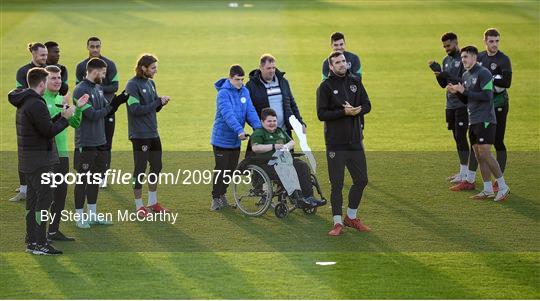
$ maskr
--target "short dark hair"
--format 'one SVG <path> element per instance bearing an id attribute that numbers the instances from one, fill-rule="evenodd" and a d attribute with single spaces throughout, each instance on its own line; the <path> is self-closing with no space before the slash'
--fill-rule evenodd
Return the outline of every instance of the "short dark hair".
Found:
<path id="1" fill-rule="evenodd" d="M 471 54 L 478 55 L 478 51 L 477 47 L 470 45 L 472 46 L 466 46 L 461 49 L 461 52 L 465 52 Z"/>
<path id="2" fill-rule="evenodd" d="M 339 32 L 334 32 L 331 36 L 331 43 L 335 42 L 333 41 L 339 41 L 337 40 L 343 39 L 345 42 L 345 38 L 343 33 Z"/>
<path id="3" fill-rule="evenodd" d="M 89 38 L 88 37 L 87 43 L 87 47 L 91 41 L 97 41 L 101 42 L 101 40 L 97 37 L 93 36 Z"/>
<path id="4" fill-rule="evenodd" d="M 339 57 L 337 56 L 343 55 L 343 53 L 339 51 L 335 51 L 333 52 L 329 55 L 328 60 L 329 65 L 332 65 L 332 58 Z"/>
<path id="5" fill-rule="evenodd" d="M 38 86 L 41 82 L 45 82 L 47 77 L 49 73 L 43 68 L 39 67 L 34 67 L 29 70 L 27 74 L 27 81 L 28 85 L 30 88 L 34 88 Z"/>
<path id="6" fill-rule="evenodd" d="M 240 65 L 235 64 L 230 67 L 229 76 L 231 78 L 233 78 L 235 76 L 244 76 L 245 74 L 244 70 L 243 69 Z"/>
<path id="7" fill-rule="evenodd" d="M 49 41 L 45 43 L 44 44 L 48 50 L 49 49 L 50 49 L 54 47 L 58 47 L 59 46 L 58 43 L 57 43 L 53 41 Z"/>
<path id="8" fill-rule="evenodd" d="M 487 39 L 488 36 L 495 37 L 500 36 L 500 35 L 499 31 L 495 28 L 488 28 L 484 33 L 484 39 Z"/>
<path id="9" fill-rule="evenodd" d="M 158 62 L 158 59 L 154 56 L 150 54 L 144 54 L 139 57 L 139 58 L 136 65 L 135 70 L 137 77 L 144 77 L 144 73 L 142 69 L 143 66 L 147 68 L 152 64 Z"/>
<path id="10" fill-rule="evenodd" d="M 456 34 L 452 32 L 447 32 L 443 34 L 441 38 L 441 42 L 443 42 L 451 40 L 457 40 L 458 38 Z"/>
<path id="11" fill-rule="evenodd" d="M 28 50 L 31 52 L 37 51 L 40 48 L 46 48 L 44 44 L 37 42 L 33 42 L 35 43 L 29 43 L 28 46 Z"/>
<path id="12" fill-rule="evenodd" d="M 261 114 L 261 120 L 265 121 L 268 116 L 272 116 L 277 117 L 276 111 L 271 108 L 267 107 L 267 108 L 262 109 Z"/>
<path id="13" fill-rule="evenodd" d="M 87 62 L 86 67 L 87 72 L 89 72 L 95 69 L 107 68 L 107 63 L 101 59 L 99 58 L 92 58 Z"/>
<path id="14" fill-rule="evenodd" d="M 268 53 L 264 54 L 260 57 L 260 66 L 264 66 L 266 63 L 270 63 L 275 62 L 275 57 Z"/>
<path id="15" fill-rule="evenodd" d="M 48 65 L 50 66 L 45 67 L 45 70 L 49 73 L 60 73 L 61 71 L 61 70 L 58 66 L 52 65 Z"/>

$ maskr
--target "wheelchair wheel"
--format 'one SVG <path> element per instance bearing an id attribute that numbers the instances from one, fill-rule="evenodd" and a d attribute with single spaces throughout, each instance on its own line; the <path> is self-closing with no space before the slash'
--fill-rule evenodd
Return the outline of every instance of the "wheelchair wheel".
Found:
<path id="1" fill-rule="evenodd" d="M 274 214 L 275 212 L 276 217 L 280 218 L 284 218 L 288 213 L 288 209 L 285 203 L 280 203 L 276 205 L 274 209 Z"/>
<path id="2" fill-rule="evenodd" d="M 245 214 L 249 216 L 259 216 L 265 213 L 270 206 L 273 195 L 272 187 L 272 183 L 268 175 L 261 167 L 254 165 L 249 165 L 241 172 L 241 180 L 234 183 L 233 190 L 235 200 L 237 208 L 241 210 Z"/>
<path id="3" fill-rule="evenodd" d="M 317 211 L 317 207 L 305 207 L 304 209 L 303 207 L 303 212 L 307 215 L 312 215 L 316 213 Z"/>

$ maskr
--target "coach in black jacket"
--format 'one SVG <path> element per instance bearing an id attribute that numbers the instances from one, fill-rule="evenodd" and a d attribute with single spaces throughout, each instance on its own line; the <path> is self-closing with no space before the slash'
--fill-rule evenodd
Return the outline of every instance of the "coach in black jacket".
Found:
<path id="1" fill-rule="evenodd" d="M 331 186 L 331 199 L 334 223 L 334 228 L 328 233 L 334 236 L 341 235 L 343 224 L 363 232 L 371 230 L 357 218 L 357 212 L 364 189 L 367 184 L 367 171 L 366 160 L 362 141 L 363 135 L 360 117 L 370 112 L 371 108 L 371 103 L 359 77 L 351 74 L 346 68 L 347 64 L 344 55 L 340 52 L 333 52 L 328 59 L 331 71 L 330 76 L 323 81 L 317 90 L 317 113 L 319 120 L 324 121 L 324 128 L 328 167 Z M 346 217 L 342 220 L 342 194 L 345 165 L 350 172 L 353 182 L 349 192 L 349 202 Z"/>
<path id="2" fill-rule="evenodd" d="M 75 106 L 63 109 L 61 113 L 51 120 L 46 103 L 42 96 L 46 86 L 47 71 L 42 68 L 33 68 L 28 71 L 27 80 L 29 85 L 29 89 L 15 90 L 9 93 L 8 98 L 11 104 L 17 108 L 16 117 L 16 124 L 19 166 L 19 171 L 24 173 L 28 187 L 26 210 L 26 229 L 27 251 L 36 254 L 62 254 L 46 242 L 46 222 L 41 219 L 41 210 L 47 211 L 52 201 L 52 188 L 48 185 L 41 182 L 43 173 L 48 173 L 52 171 L 54 165 L 59 163 L 58 155 L 52 139 L 68 126 L 68 120 L 73 114 Z"/>
<path id="3" fill-rule="evenodd" d="M 306 125 L 303 121 L 296 103 L 291 91 L 288 80 L 284 77 L 285 73 L 278 70 L 275 66 L 275 58 L 269 54 L 263 54 L 260 59 L 260 64 L 259 69 L 252 70 L 249 74 L 250 78 L 246 85 L 250 93 L 250 97 L 259 117 L 263 109 L 269 107 L 275 110 L 278 118 L 278 126 L 286 131 L 290 136 L 292 128 L 289 122 L 289 117 L 294 115 L 303 126 L 305 132 Z"/>

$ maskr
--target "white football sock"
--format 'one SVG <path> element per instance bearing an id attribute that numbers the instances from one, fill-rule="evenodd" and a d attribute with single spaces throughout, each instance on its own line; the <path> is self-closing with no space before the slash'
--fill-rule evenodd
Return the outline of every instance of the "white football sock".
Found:
<path id="1" fill-rule="evenodd" d="M 355 209 L 347 208 L 347 216 L 351 219 L 356 219 L 357 215 L 357 209 Z"/>
<path id="2" fill-rule="evenodd" d="M 148 191 L 148 206 L 151 206 L 157 204 L 157 191 Z"/>
<path id="3" fill-rule="evenodd" d="M 20 193 L 22 193 L 26 194 L 27 192 L 27 185 L 20 185 L 19 190 Z"/>
<path id="4" fill-rule="evenodd" d="M 142 198 L 138 198 L 140 199 L 135 199 L 136 210 L 137 209 L 138 209 L 142 207 L 143 207 L 143 202 Z"/>
<path id="5" fill-rule="evenodd" d="M 466 181 L 470 183 L 474 183 L 475 181 L 476 176 L 476 172 L 474 171 L 470 171 L 470 169 L 467 173 Z"/>
<path id="6" fill-rule="evenodd" d="M 340 215 L 334 215 L 333 217 L 334 225 L 338 224 L 338 223 L 343 225 L 342 218 L 342 216 Z"/>
<path id="7" fill-rule="evenodd" d="M 496 179 L 497 182 L 500 190 L 503 190 L 507 188 L 508 187 L 505 181 L 503 176 L 500 176 L 502 177 Z"/>
<path id="8" fill-rule="evenodd" d="M 484 189 L 483 191 L 488 194 L 492 194 L 493 193 L 493 189 L 491 181 L 486 181 L 488 182 L 484 182 Z"/>
<path id="9" fill-rule="evenodd" d="M 468 167 L 467 165 L 460 165 L 460 172 L 459 174 L 462 181 L 466 179 L 467 175 Z"/>
<path id="10" fill-rule="evenodd" d="M 97 215 L 96 209 L 97 205 L 95 204 L 88 204 L 87 206 L 89 218 L 89 220 L 94 221 L 97 219 L 96 213 Z"/>
<path id="11" fill-rule="evenodd" d="M 80 209 L 76 209 L 77 216 L 76 221 L 78 222 L 83 221 L 83 218 L 84 208 Z"/>

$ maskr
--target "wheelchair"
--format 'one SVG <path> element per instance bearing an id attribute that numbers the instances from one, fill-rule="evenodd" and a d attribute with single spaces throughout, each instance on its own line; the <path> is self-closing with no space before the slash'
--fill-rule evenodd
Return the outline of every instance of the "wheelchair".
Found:
<path id="1" fill-rule="evenodd" d="M 297 203 L 297 196 L 289 196 L 277 175 L 271 166 L 267 165 L 269 160 L 274 158 L 259 158 L 249 153 L 249 148 L 246 154 L 246 158 L 238 164 L 237 171 L 242 174 L 242 180 L 233 182 L 233 193 L 236 206 L 243 214 L 254 217 L 264 215 L 271 207 L 276 217 L 283 218 L 298 208 Z M 327 201 L 323 195 L 318 181 L 309 164 L 310 172 L 310 181 L 321 200 Z M 303 207 L 302 210 L 306 215 L 311 215 L 317 213 L 317 207 Z M 293 158 L 303 157 L 304 153 L 292 153 Z"/>

